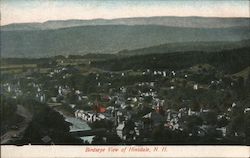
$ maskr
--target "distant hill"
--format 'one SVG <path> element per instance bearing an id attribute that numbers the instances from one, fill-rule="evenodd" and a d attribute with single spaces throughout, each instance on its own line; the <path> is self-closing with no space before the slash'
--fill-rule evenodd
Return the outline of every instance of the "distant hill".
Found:
<path id="1" fill-rule="evenodd" d="M 19 23 L 6 25 L 1 27 L 2 31 L 25 30 L 43 30 L 52 29 L 65 28 L 79 26 L 83 26 L 106 25 L 158 25 L 172 27 L 179 27 L 202 28 L 217 28 L 240 27 L 250 27 L 250 18 L 228 18 L 206 17 L 167 17 L 161 16 L 163 17 L 140 17 L 130 18 L 108 19 L 103 19 L 81 20 L 61 20 L 49 21 L 42 23 Z"/>
<path id="2" fill-rule="evenodd" d="M 133 50 L 123 50 L 119 52 L 119 54 L 124 55 L 136 55 L 155 54 L 164 53 L 179 52 L 196 51 L 211 52 L 215 52 L 224 50 L 228 50 L 233 49 L 245 47 L 250 47 L 250 40 L 241 40 L 243 41 L 238 41 L 234 42 L 230 41 L 230 42 L 221 41 L 203 42 L 197 42 L 171 43 L 154 46 L 150 47 L 137 49 Z"/>
<path id="3" fill-rule="evenodd" d="M 133 26 L 123 25 L 102 25 L 100 26 L 84 26 L 50 30 L 34 30 L 26 31 L 28 30 L 10 31 L 1 31 L 1 53 L 2 57 L 46 57 L 60 55 L 82 55 L 90 53 L 116 53 L 122 50 L 128 49 L 129 50 L 149 47 L 157 45 L 173 43 L 187 43 L 187 46 L 184 45 L 180 47 L 173 45 L 169 51 L 183 49 L 189 45 L 187 42 L 209 42 L 220 41 L 229 42 L 250 39 L 250 28 L 246 27 L 212 28 L 214 29 L 204 28 L 168 27 L 164 26 L 148 25 L 137 25 Z M 203 46 L 204 49 L 209 47 Z"/>

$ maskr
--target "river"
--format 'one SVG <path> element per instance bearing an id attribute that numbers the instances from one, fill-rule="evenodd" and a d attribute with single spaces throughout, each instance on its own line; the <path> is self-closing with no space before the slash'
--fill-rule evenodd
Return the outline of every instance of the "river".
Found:
<path id="1" fill-rule="evenodd" d="M 70 133 L 72 131 L 85 130 L 89 130 L 91 129 L 87 123 L 87 122 L 84 121 L 68 115 L 61 110 L 57 109 L 59 108 L 54 108 L 54 110 L 55 110 L 61 114 L 65 119 L 65 121 L 71 123 L 70 129 Z M 91 143 L 94 137 L 95 136 L 86 136 L 84 137 L 80 137 L 80 139 L 84 141 L 89 141 L 87 142 Z"/>
<path id="2" fill-rule="evenodd" d="M 91 129 L 88 124 L 84 121 L 81 120 L 74 117 L 63 116 L 65 117 L 65 121 L 66 121 L 72 124 L 70 127 L 70 132 L 72 131 L 85 130 L 89 130 Z M 88 141 L 90 144 L 92 141 L 94 136 L 86 136 L 84 137 L 79 137 L 84 141 Z"/>

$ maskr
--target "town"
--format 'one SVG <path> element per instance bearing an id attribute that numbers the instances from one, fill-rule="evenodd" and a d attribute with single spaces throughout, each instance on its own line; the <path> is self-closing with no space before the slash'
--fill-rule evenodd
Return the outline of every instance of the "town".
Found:
<path id="1" fill-rule="evenodd" d="M 242 144 L 247 143 L 247 126 L 250 110 L 248 86 L 250 82 L 249 67 L 243 69 L 240 74 L 226 75 L 220 70 L 209 64 L 198 64 L 181 69 L 154 68 L 134 69 L 115 71 L 102 69 L 93 65 L 93 59 L 71 59 L 67 57 L 48 59 L 44 63 L 33 66 L 28 64 L 18 67 L 8 67 L 2 70 L 1 79 L 1 99 L 4 107 L 13 102 L 18 105 L 17 110 L 12 113 L 25 112 L 30 114 L 30 118 L 20 116 L 16 121 L 6 122 L 1 130 L 1 143 L 13 144 L 65 144 L 69 143 L 86 144 Z M 69 129 L 65 130 L 68 139 L 63 139 L 64 133 L 53 133 L 54 126 L 45 121 L 43 126 L 36 125 L 42 117 L 53 117 L 52 114 L 62 116 L 64 122 L 69 123 Z M 54 111 L 43 116 L 39 115 L 40 106 L 45 106 Z M 46 126 L 47 130 L 39 129 L 39 134 L 34 134 L 35 130 L 30 130 L 36 126 L 41 128 Z M 63 126 L 55 128 L 67 129 Z M 11 114 L 5 117 L 11 118 Z"/>

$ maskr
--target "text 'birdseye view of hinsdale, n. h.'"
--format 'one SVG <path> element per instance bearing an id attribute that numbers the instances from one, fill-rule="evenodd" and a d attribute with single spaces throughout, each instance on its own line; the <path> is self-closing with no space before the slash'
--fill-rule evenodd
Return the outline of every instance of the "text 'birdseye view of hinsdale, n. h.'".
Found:
<path id="1" fill-rule="evenodd" d="M 119 1 L 111 3 L 107 1 L 38 1 L 8 1 L 4 0 L 1 4 L 2 15 L 1 26 L 1 106 L 0 110 L 1 118 L 1 145 L 89 145 L 85 152 L 98 152 L 122 150 L 129 152 L 145 152 L 153 150 L 143 146 L 137 147 L 133 145 L 249 145 L 250 141 L 249 129 L 250 119 L 250 22 L 246 1 L 195 1 L 136 1 Z M 104 148 L 91 145 L 131 145 L 118 149 L 114 147 Z M 231 7 L 242 11 L 235 11 L 219 12 L 217 8 Z M 162 147 L 158 150 L 168 150 Z"/>

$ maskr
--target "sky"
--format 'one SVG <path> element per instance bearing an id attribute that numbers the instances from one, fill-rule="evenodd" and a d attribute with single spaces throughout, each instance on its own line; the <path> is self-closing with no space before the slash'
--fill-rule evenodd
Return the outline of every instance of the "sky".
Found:
<path id="1" fill-rule="evenodd" d="M 249 0 L 1 0 L 1 25 L 4 25 L 12 23 L 43 22 L 50 20 L 84 19 L 91 19 L 102 18 L 107 19 L 131 17 L 139 17 L 162 16 L 192 16 L 215 17 L 250 17 L 250 4 Z"/>

